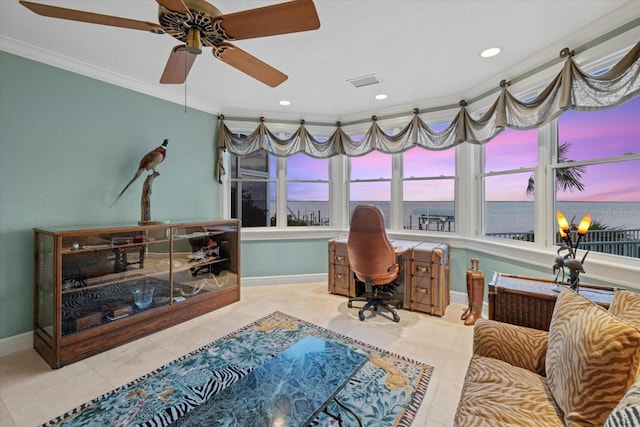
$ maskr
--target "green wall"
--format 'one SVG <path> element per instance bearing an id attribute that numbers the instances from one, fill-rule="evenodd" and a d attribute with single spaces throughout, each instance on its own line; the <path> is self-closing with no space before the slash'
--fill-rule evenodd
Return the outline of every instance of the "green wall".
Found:
<path id="1" fill-rule="evenodd" d="M 190 109 L 185 113 L 185 107 L 6 53 L 0 51 L 0 339 L 32 330 L 33 296 L 33 227 L 87 225 L 135 224 L 140 218 L 140 197 L 144 177 L 139 178 L 114 209 L 110 207 L 114 198 L 133 175 L 142 156 L 168 138 L 169 142 L 167 159 L 157 168 L 160 175 L 153 183 L 151 214 L 155 219 L 180 220 L 218 218 L 219 185 L 214 178 L 215 155 L 214 139 L 217 132 L 217 119 L 214 115 Z"/>
<path id="2" fill-rule="evenodd" d="M 297 239 L 295 240 L 284 240 L 266 241 L 268 240 L 242 242 L 242 266 L 242 277 L 259 277 L 282 276 L 300 274 L 328 273 L 328 239 Z"/>

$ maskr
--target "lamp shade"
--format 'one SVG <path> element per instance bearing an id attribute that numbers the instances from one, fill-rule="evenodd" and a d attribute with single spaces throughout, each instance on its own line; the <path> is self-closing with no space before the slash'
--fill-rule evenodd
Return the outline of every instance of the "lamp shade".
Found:
<path id="1" fill-rule="evenodd" d="M 589 229 L 591 221 L 591 217 L 590 214 L 586 214 L 582 219 L 579 225 L 578 230 L 578 234 L 582 236 L 586 234 Z"/>
<path id="2" fill-rule="evenodd" d="M 566 234 L 567 233 L 568 233 L 570 228 L 567 220 L 560 210 L 556 212 L 556 213 L 558 225 L 560 230 Z"/>

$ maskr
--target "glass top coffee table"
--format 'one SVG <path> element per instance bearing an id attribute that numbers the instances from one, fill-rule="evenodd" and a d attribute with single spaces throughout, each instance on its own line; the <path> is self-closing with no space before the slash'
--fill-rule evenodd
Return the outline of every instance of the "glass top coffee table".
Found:
<path id="1" fill-rule="evenodd" d="M 334 398 L 340 391 L 360 369 L 369 357 L 354 351 L 343 345 L 329 342 L 308 335 L 277 356 L 258 367 L 249 374 L 218 393 L 205 403 L 192 410 L 176 421 L 174 425 L 183 426 L 306 426 L 323 411 L 341 422 L 340 418 L 328 413 L 326 408 L 332 400 L 352 414 L 360 424 L 359 418 Z"/>

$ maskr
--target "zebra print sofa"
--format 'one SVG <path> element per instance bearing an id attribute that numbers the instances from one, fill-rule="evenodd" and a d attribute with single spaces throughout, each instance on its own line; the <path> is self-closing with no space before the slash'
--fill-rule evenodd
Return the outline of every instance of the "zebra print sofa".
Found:
<path id="1" fill-rule="evenodd" d="M 640 294 L 618 290 L 608 311 L 597 305 L 567 287 L 561 291 L 555 306 L 549 332 L 483 319 L 478 320 L 474 329 L 474 352 L 467 371 L 455 419 L 455 426 L 604 426 L 640 426 Z"/>

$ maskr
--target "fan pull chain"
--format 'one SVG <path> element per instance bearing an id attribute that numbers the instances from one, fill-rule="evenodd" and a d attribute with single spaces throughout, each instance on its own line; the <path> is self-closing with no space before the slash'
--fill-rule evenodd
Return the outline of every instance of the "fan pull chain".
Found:
<path id="1" fill-rule="evenodd" d="M 187 78 L 185 78 L 184 87 L 184 112 L 186 115 L 187 111 Z M 184 55 L 184 68 L 185 72 L 184 74 L 186 77 L 187 73 L 187 64 L 188 60 L 187 58 L 187 54 Z"/>

